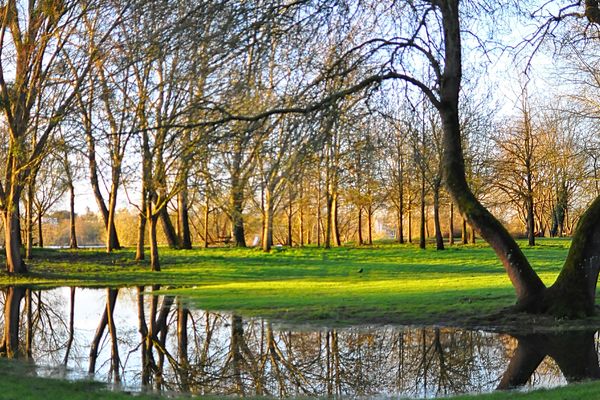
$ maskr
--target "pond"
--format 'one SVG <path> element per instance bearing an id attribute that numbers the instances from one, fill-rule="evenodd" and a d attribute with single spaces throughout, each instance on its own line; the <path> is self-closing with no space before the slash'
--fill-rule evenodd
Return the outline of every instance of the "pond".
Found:
<path id="1" fill-rule="evenodd" d="M 2 354 L 34 361 L 37 374 L 70 379 L 92 378 L 129 390 L 149 390 L 223 395 L 318 396 L 376 396 L 437 397 L 463 393 L 489 392 L 501 388 L 523 387 L 527 388 L 550 387 L 573 381 L 600 377 L 598 362 L 598 336 L 595 331 L 515 336 L 481 331 L 444 328 L 415 328 L 384 326 L 363 326 L 340 329 L 288 328 L 260 319 L 243 317 L 239 315 L 188 309 L 178 297 L 152 294 L 158 287 L 111 289 L 60 288 L 46 291 L 29 290 L 24 288 L 6 288 L 2 296 L 4 341 Z"/>

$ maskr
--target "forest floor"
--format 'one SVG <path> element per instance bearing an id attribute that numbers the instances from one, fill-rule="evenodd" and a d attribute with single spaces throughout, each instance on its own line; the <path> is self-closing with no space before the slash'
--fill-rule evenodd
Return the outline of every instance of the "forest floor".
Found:
<path id="1" fill-rule="evenodd" d="M 501 312 L 514 303 L 514 292 L 502 267 L 489 247 L 483 243 L 474 245 L 456 245 L 437 252 L 432 246 L 423 251 L 412 245 L 380 244 L 373 246 L 335 248 L 327 250 L 314 247 L 298 248 L 277 248 L 268 254 L 256 249 L 217 248 L 186 250 L 161 249 L 161 272 L 150 272 L 147 261 L 135 262 L 133 249 L 125 249 L 109 254 L 100 249 L 65 250 L 36 249 L 32 260 L 28 262 L 30 273 L 24 276 L 12 276 L 0 272 L 0 285 L 24 284 L 39 288 L 64 286 L 111 287 L 160 285 L 163 290 L 183 296 L 192 306 L 209 310 L 230 310 L 246 315 L 257 315 L 274 318 L 284 323 L 323 326 L 343 326 L 355 324 L 387 324 L 474 327 L 503 331 L 556 330 L 584 327 L 600 327 L 599 318 L 575 321 L 558 321 Z M 28 366 L 8 361 L 0 361 L 0 375 L 11 379 L 0 379 L 0 399 L 28 398 L 119 399 L 132 398 L 129 394 L 106 391 L 101 385 L 84 382 L 68 382 L 31 377 L 22 370 Z M 550 285 L 556 277 L 566 256 L 570 241 L 565 239 L 544 239 L 536 247 L 523 246 L 526 254 L 545 283 Z M 584 383 L 551 390 L 539 390 L 527 393 L 501 392 L 486 395 L 457 397 L 453 399 L 481 398 L 493 400 L 518 398 L 533 399 L 600 398 L 600 383 Z M 135 394 L 136 399 L 156 399 L 160 397 Z"/>
<path id="2" fill-rule="evenodd" d="M 35 249 L 34 258 L 28 262 L 30 273 L 24 276 L 11 276 L 0 272 L 0 285 L 24 284 L 42 288 L 62 286 L 109 287 L 160 285 L 162 289 L 181 296 L 193 307 L 210 310 L 233 311 L 248 316 L 261 316 L 293 324 L 306 324 L 320 326 L 344 326 L 358 324 L 382 324 L 475 327 L 506 331 L 576 328 L 582 326 L 600 326 L 600 319 L 594 318 L 572 322 L 502 312 L 514 303 L 515 295 L 507 275 L 491 249 L 486 244 L 448 246 L 445 251 L 436 251 L 433 245 L 422 251 L 414 245 L 380 244 L 374 246 L 342 247 L 327 250 L 315 247 L 293 248 L 276 248 L 268 254 L 256 249 L 217 248 L 186 250 L 161 249 L 161 272 L 150 272 L 147 261 L 135 262 L 133 249 L 125 249 L 107 255 L 102 249 L 67 250 Z M 535 247 L 522 246 L 544 283 L 550 284 L 554 281 L 566 256 L 570 241 L 566 239 L 541 239 Z"/>

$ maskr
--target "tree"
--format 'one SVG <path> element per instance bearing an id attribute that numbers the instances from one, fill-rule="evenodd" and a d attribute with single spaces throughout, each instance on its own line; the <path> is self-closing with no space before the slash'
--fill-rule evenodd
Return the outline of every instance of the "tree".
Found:
<path id="1" fill-rule="evenodd" d="M 0 187 L 0 208 L 4 217 L 7 269 L 11 273 L 22 273 L 27 271 L 20 254 L 19 203 L 24 187 L 33 170 L 39 163 L 53 133 L 72 103 L 76 94 L 83 86 L 85 78 L 97 53 L 97 48 L 88 48 L 72 38 L 78 33 L 86 34 L 80 30 L 83 13 L 100 15 L 105 22 L 120 18 L 126 9 L 111 9 L 111 17 L 105 14 L 108 10 L 100 5 L 85 7 L 78 1 L 51 2 L 31 1 L 26 5 L 19 1 L 10 0 L 2 3 L 1 12 L 0 46 L 2 54 L 0 69 L 1 108 L 6 118 L 8 129 L 5 144 L 7 148 L 3 178 Z M 33 106 L 42 99 L 49 101 L 45 105 L 46 111 L 38 126 L 39 131 L 33 132 L 30 127 Z M 58 95 L 52 98 L 46 97 L 50 87 Z M 105 39 L 106 35 L 99 37 L 97 45 L 101 45 Z M 105 24 L 106 31 L 110 32 L 112 24 Z M 73 76 L 72 70 L 81 71 L 77 76 Z M 8 71 L 14 71 L 14 76 L 7 75 Z M 31 139 L 35 133 L 36 139 Z"/>

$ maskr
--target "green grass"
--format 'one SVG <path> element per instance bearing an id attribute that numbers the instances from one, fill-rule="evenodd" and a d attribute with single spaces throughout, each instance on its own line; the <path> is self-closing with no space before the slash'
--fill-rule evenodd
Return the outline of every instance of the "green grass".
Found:
<path id="1" fill-rule="evenodd" d="M 124 250 L 107 255 L 101 250 L 38 250 L 30 264 L 31 273 L 21 278 L 0 273 L 0 284 L 30 284 L 42 287 L 67 285 L 88 286 L 122 286 L 159 284 L 184 297 L 196 307 L 211 310 L 232 310 L 248 315 L 260 315 L 295 322 L 306 322 L 324 325 L 343 325 L 360 323 L 447 324 L 462 324 L 474 318 L 479 324 L 481 317 L 514 303 L 514 293 L 506 274 L 490 248 L 483 243 L 478 245 L 456 246 L 440 252 L 432 248 L 421 250 L 412 245 L 385 245 L 358 248 L 344 247 L 327 250 L 313 247 L 306 248 L 278 249 L 268 254 L 256 249 L 215 248 L 180 251 L 161 249 L 162 272 L 149 272 L 147 262 L 135 263 L 132 250 Z M 540 245 L 524 250 L 545 283 L 550 284 L 557 275 L 568 250 L 569 241 L 563 239 L 539 240 Z"/>

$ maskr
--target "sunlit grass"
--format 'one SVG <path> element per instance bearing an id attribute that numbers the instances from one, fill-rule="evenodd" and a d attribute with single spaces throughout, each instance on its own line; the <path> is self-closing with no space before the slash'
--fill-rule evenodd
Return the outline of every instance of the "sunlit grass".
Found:
<path id="1" fill-rule="evenodd" d="M 44 287 L 68 285 L 87 286 L 125 286 L 159 284 L 173 293 L 181 295 L 196 307 L 212 310 L 232 310 L 251 315 L 260 315 L 300 322 L 331 324 L 374 323 L 435 323 L 453 321 L 498 310 L 514 303 L 514 292 L 504 270 L 491 249 L 483 243 L 453 246 L 444 251 L 437 251 L 431 247 L 423 251 L 413 245 L 382 244 L 371 247 L 344 247 L 327 250 L 315 247 L 299 248 L 279 248 L 268 254 L 256 249 L 215 248 L 178 251 L 161 248 L 162 272 L 150 272 L 146 262 L 135 263 L 133 250 L 124 250 L 108 255 L 101 250 L 38 250 L 30 264 L 30 274 L 21 278 L 0 274 L 0 284 L 31 284 Z M 545 239 L 533 248 L 523 248 L 545 283 L 551 284 L 556 277 L 568 250 L 569 241 L 564 239 Z"/>

